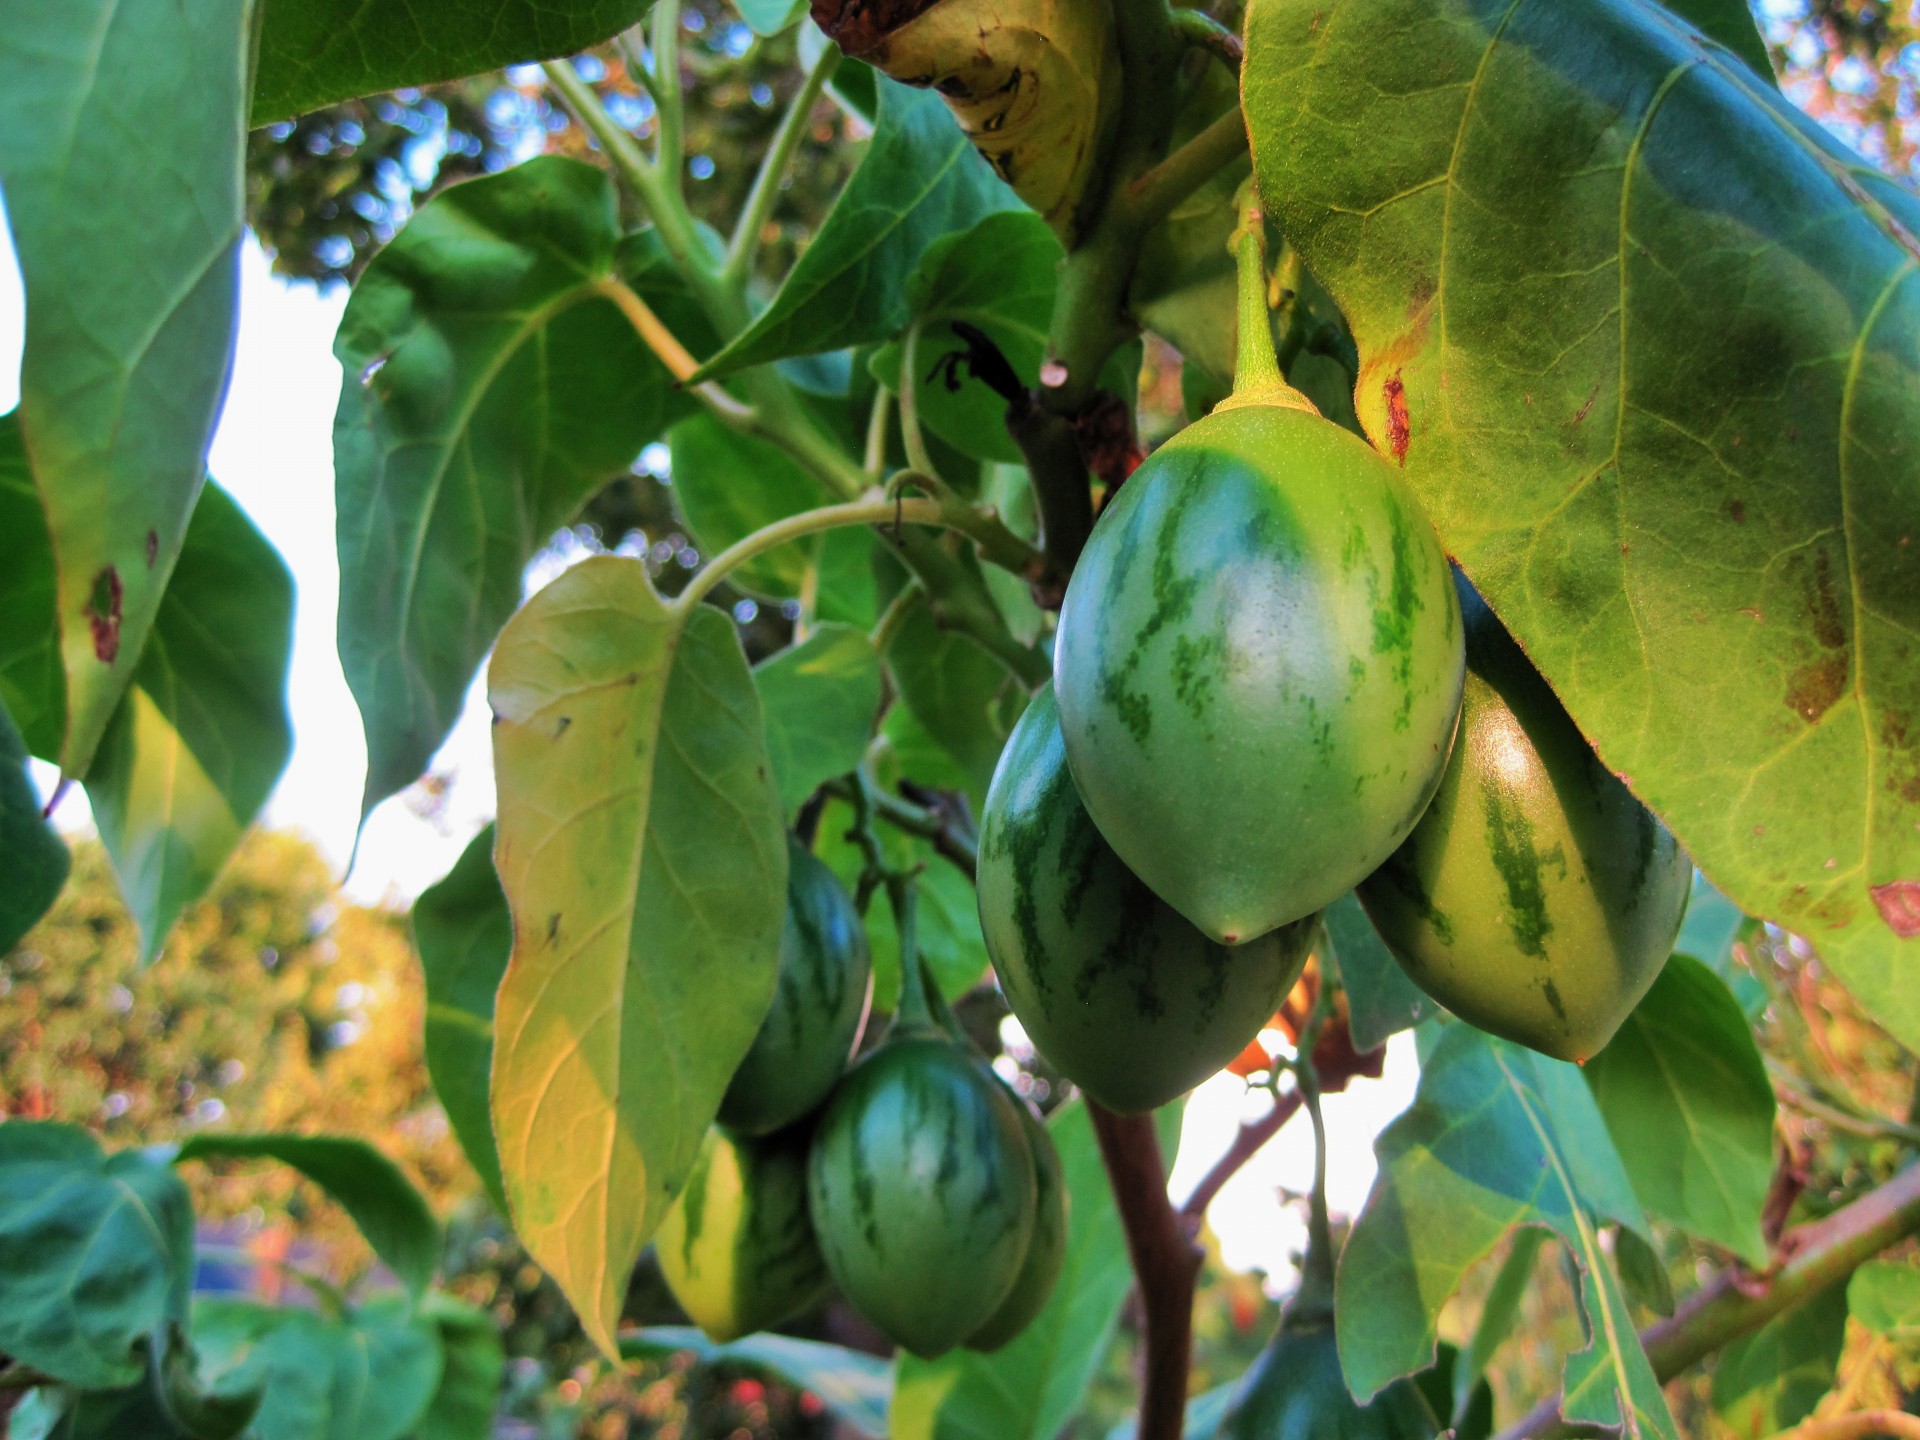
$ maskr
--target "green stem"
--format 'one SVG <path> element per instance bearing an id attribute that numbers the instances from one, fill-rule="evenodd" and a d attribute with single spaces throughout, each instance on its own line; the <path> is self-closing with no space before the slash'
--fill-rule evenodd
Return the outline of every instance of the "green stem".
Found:
<path id="1" fill-rule="evenodd" d="M 877 386 L 870 410 L 863 457 L 863 472 L 870 483 L 877 484 L 884 478 L 886 462 L 886 442 L 891 416 L 892 392 L 884 386 Z"/>
<path id="2" fill-rule="evenodd" d="M 903 445 L 908 464 L 912 469 L 937 478 L 937 471 L 927 448 L 918 413 L 917 377 L 918 373 L 918 345 L 922 327 L 917 320 L 907 330 L 901 350 L 898 388 L 897 392 Z"/>
<path id="3" fill-rule="evenodd" d="M 1326 1198 L 1327 1140 L 1316 1073 L 1304 1038 L 1295 1067 L 1295 1078 L 1313 1130 L 1315 1145 L 1313 1185 L 1309 1197 L 1308 1242 L 1300 1289 L 1288 1307 L 1287 1320 L 1297 1325 L 1322 1325 L 1331 1319 L 1334 1311 L 1335 1287 L 1334 1253 Z"/>
<path id="4" fill-rule="evenodd" d="M 1241 113 L 1237 107 L 1217 118 L 1173 153 L 1129 185 L 1125 201 L 1130 223 L 1144 232 L 1167 218 L 1179 205 L 1228 167 L 1246 156 L 1250 140 Z"/>
<path id="5" fill-rule="evenodd" d="M 679 69 L 680 0 L 656 0 L 652 15 L 651 44 L 654 60 L 656 115 L 656 164 L 678 200 L 680 194 L 684 108 Z"/>
<path id="6" fill-rule="evenodd" d="M 885 883 L 898 937 L 901 977 L 901 990 L 894 1023 L 896 1032 L 907 1033 L 932 1029 L 934 1025 L 917 944 L 916 922 L 917 906 L 917 884 L 911 872 L 890 871 Z"/>
<path id="7" fill-rule="evenodd" d="M 1239 227 L 1234 238 L 1237 278 L 1237 311 L 1238 331 L 1233 392 L 1237 396 L 1252 396 L 1279 387 L 1283 382 L 1271 336 L 1268 314 L 1263 215 L 1257 194 L 1250 186 L 1248 203 L 1243 207 Z"/>
<path id="8" fill-rule="evenodd" d="M 1171 15 L 1173 29 L 1187 45 L 1204 50 L 1218 59 L 1230 70 L 1237 73 L 1244 58 L 1244 46 L 1239 36 L 1204 11 L 1177 5 Z"/>
<path id="9" fill-rule="evenodd" d="M 637 26 L 618 37 L 617 47 L 626 63 L 627 72 L 653 102 L 657 117 L 660 101 L 659 87 L 648 66 L 644 52 L 644 40 L 639 39 L 639 27 Z"/>
<path id="10" fill-rule="evenodd" d="M 838 47 L 828 43 L 790 104 L 760 165 L 733 232 L 721 273 L 723 283 L 736 290 L 745 287 L 758 248 L 760 235 L 778 199 L 780 184 L 804 135 L 812 112 L 841 58 Z"/>
<path id="11" fill-rule="evenodd" d="M 55 1386 L 61 1383 L 56 1378 L 27 1366 L 15 1364 L 0 1370 L 0 1393 L 23 1391 L 45 1386 Z"/>
<path id="12" fill-rule="evenodd" d="M 871 632 L 871 642 L 875 652 L 883 657 L 901 628 L 913 611 L 924 599 L 924 592 L 916 581 L 909 580 L 891 600 Z"/>
<path id="13" fill-rule="evenodd" d="M 685 613 L 703 600 L 733 569 L 767 551 L 800 538 L 836 528 L 890 523 L 939 524 L 942 508 L 934 501 L 911 499 L 854 502 L 823 507 L 788 517 L 755 531 L 716 555 L 696 573 L 672 604 Z"/>

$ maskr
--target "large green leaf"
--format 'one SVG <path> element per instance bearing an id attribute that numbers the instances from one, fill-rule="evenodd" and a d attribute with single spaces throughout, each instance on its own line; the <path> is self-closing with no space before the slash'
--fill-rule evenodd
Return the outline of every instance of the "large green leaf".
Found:
<path id="1" fill-rule="evenodd" d="M 6 868 L 0 872 L 0 956 L 6 955 L 48 909 L 63 887 L 71 864 L 68 851 L 43 815 L 35 786 L 26 769 L 28 754 L 4 704 L 0 702 L 0 853 L 7 857 Z"/>
<path id="2" fill-rule="evenodd" d="M 1356 896 L 1349 892 L 1325 910 L 1326 942 L 1331 950 L 1349 1003 L 1349 1025 L 1354 1048 L 1363 1054 L 1383 1043 L 1393 1034 L 1412 1028 L 1440 1010 L 1407 976 L 1379 936 Z"/>
<path id="3" fill-rule="evenodd" d="M 245 1433 L 252 1440 L 399 1440 L 421 1422 L 440 1384 L 445 1363 L 438 1329 L 431 1319 L 415 1312 L 403 1297 L 390 1293 L 337 1317 L 302 1308 L 271 1307 L 236 1298 L 202 1297 L 194 1304 L 192 1330 L 204 1371 L 222 1388 L 262 1390 L 262 1405 Z"/>
<path id="4" fill-rule="evenodd" d="M 452 188 L 424 206 L 367 269 L 348 304 L 334 347 L 345 373 L 334 430 L 341 592 L 339 643 L 343 668 L 362 711 L 369 751 L 366 809 L 413 781 L 448 734 L 481 658 L 521 598 L 523 566 L 540 544 L 672 421 L 694 407 L 600 286 L 644 257 L 619 255 L 615 193 L 606 173 L 577 159 L 545 157 Z M 655 266 L 635 277 L 636 288 L 663 308 L 678 295 Z"/>
<path id="5" fill-rule="evenodd" d="M 1920 1338 L 1920 1265 L 1893 1261 L 1873 1261 L 1861 1266 L 1852 1276 L 1847 1287 L 1847 1302 L 1850 1315 L 1870 1331 L 1904 1341 Z"/>
<path id="6" fill-rule="evenodd" d="M 822 782 L 849 773 L 861 762 L 871 738 L 881 701 L 882 677 L 878 654 L 866 632 L 848 625 L 821 625 L 802 642 L 756 665 L 752 675 L 763 707 L 770 760 L 784 810 L 790 815 Z"/>
<path id="7" fill-rule="evenodd" d="M 922 325 L 914 382 L 920 423 L 965 454 L 980 459 L 1019 464 L 1024 458 L 1005 428 L 1006 400 L 963 368 L 950 372 L 940 357 L 964 348 L 949 327 L 956 320 L 982 329 L 998 346 L 1024 384 L 1037 384 L 1054 302 L 1061 246 L 1048 224 L 1032 211 L 1013 210 L 991 213 L 966 231 L 941 238 L 922 256 L 907 288 L 911 317 Z M 879 349 L 869 363 L 873 375 L 898 393 L 902 387 L 900 342 Z"/>
<path id="8" fill-rule="evenodd" d="M 710 415 L 698 415 L 677 423 L 668 434 L 675 504 L 698 543 L 710 553 L 724 549 L 761 527 L 829 501 L 818 482 L 777 446 L 764 439 L 740 433 Z M 757 556 L 729 573 L 731 584 L 766 598 L 789 599 L 801 594 L 820 541 L 808 539 L 785 544 Z"/>
<path id="9" fill-rule="evenodd" d="M 1773 1174 L 1774 1095 L 1765 1066 L 1741 1008 L 1727 986 L 1702 962 L 1677 953 L 1610 1043 L 1583 1069 L 1640 1201 L 1650 1214 L 1733 1251 L 1756 1268 L 1765 1268 L 1769 1252 L 1759 1223 Z"/>
<path id="10" fill-rule="evenodd" d="M 892 1440 L 1052 1440 L 1077 1411 L 1085 1391 L 1107 1349 L 1133 1279 L 1124 1236 L 1086 1106 L 1077 1101 L 1055 1112 L 1047 1125 L 1058 1149 L 1069 1198 L 1068 1243 L 1061 1275 L 1044 1309 L 1018 1337 L 990 1355 L 959 1348 L 936 1360 L 926 1362 L 904 1354 L 899 1359 L 890 1418 Z"/>
<path id="11" fill-rule="evenodd" d="M 444 1359 L 438 1386 L 426 1412 L 413 1431 L 414 1440 L 491 1440 L 506 1359 L 499 1327 L 490 1313 L 439 1291 L 428 1293 L 420 1312 L 438 1328 Z"/>
<path id="12" fill-rule="evenodd" d="M 29 1392 L 10 1416 L 10 1434 L 17 1440 L 136 1440 L 202 1440 L 179 1427 L 162 1406 L 152 1382 L 145 1378 L 132 1385 L 109 1390 L 74 1391 L 41 1389 Z"/>
<path id="13" fill-rule="evenodd" d="M 66 685 L 59 642 L 57 580 L 52 541 L 20 431 L 18 410 L 0 417 L 0 574 L 8 578 L 0 595 L 0 700 L 10 711 L 29 752 L 51 760 L 59 755 L 66 713 Z"/>
<path id="14" fill-rule="evenodd" d="M 127 1385 L 146 1376 L 146 1360 L 136 1346 L 169 1320 L 184 1320 L 193 1267 L 194 1216 L 186 1187 L 163 1161 L 131 1149 L 108 1157 L 85 1131 L 53 1123 L 14 1120 L 0 1125 L 0 1354 L 79 1388 L 102 1389 Z"/>
<path id="15" fill-rule="evenodd" d="M 708 605 L 684 614 L 660 601 L 641 562 L 597 556 L 569 570 L 532 599 L 503 631 L 488 673 L 499 803 L 495 861 L 513 916 L 513 954 L 497 997 L 491 1110 L 515 1231 L 574 1303 L 588 1335 L 608 1353 L 631 1266 L 681 1188 L 734 1069 L 749 1047 L 773 997 L 785 903 L 786 841 L 754 687 L 733 625 Z"/>
<path id="16" fill-rule="evenodd" d="M 25 287 L 28 320 L 18 419 L 38 505 L 37 530 L 49 538 L 54 558 L 55 631 L 44 625 L 42 584 L 0 590 L 0 633 L 56 634 L 65 685 L 57 722 L 21 717 L 35 748 L 57 730 L 59 762 L 70 775 L 83 775 L 147 637 L 204 478 L 205 457 L 228 372 L 237 305 L 250 0 L 210 0 L 186 6 L 109 0 L 0 0 L 0 178 Z"/>
<path id="17" fill-rule="evenodd" d="M 1563 1412 L 1568 1421 L 1624 1428 L 1628 1435 L 1674 1437 L 1672 1422 L 1599 1238 L 1599 1225 L 1611 1221 L 1644 1235 L 1647 1225 L 1601 1116 L 1577 1069 L 1457 1023 L 1449 1025 L 1425 1061 L 1415 1102 L 1376 1141 L 1379 1176 L 1343 1250 L 1337 1277 L 1337 1325 L 1342 1363 L 1350 1390 L 1364 1402 L 1399 1376 L 1415 1374 L 1435 1362 L 1438 1312 L 1467 1272 L 1519 1225 L 1544 1226 L 1565 1241 L 1581 1273 L 1581 1309 L 1591 1342 L 1566 1360 Z"/>
<path id="18" fill-rule="evenodd" d="M 1818 1401 L 1833 1385 L 1844 1340 L 1848 1314 L 1847 1285 L 1837 1283 L 1769 1321 L 1763 1328 L 1729 1345 L 1714 1362 L 1711 1391 L 1713 1410 L 1733 1435 L 1770 1436 L 1793 1427 L 1810 1415 Z"/>
<path id="19" fill-rule="evenodd" d="M 894 1384 L 887 1361 L 843 1347 L 771 1333 L 757 1333 L 723 1345 L 713 1342 L 693 1327 L 650 1327 L 621 1336 L 621 1353 L 630 1358 L 663 1357 L 690 1352 L 703 1363 L 735 1366 L 795 1385 L 817 1397 L 836 1418 L 859 1434 L 879 1440 L 887 1435 L 887 1414 Z"/>
<path id="20" fill-rule="evenodd" d="M 918 600 L 895 631 L 885 658 L 902 700 L 928 734 L 953 758 L 966 778 L 968 793 L 978 815 L 1001 750 L 1028 697 L 1026 689 L 1000 661 L 960 631 L 941 628 L 927 602 Z"/>
<path id="21" fill-rule="evenodd" d="M 551 58 L 583 50 L 640 21 L 651 7 L 651 0 L 573 0 L 561 6 L 537 0 L 441 0 L 425 10 L 413 0 L 260 0 L 264 13 L 250 124 L 258 126 L 355 96 L 451 80 L 517 63 Z"/>
<path id="22" fill-rule="evenodd" d="M 427 997 L 424 1031 L 424 1053 L 430 1079 L 463 1150 L 504 1216 L 507 1206 L 490 1111 L 489 1090 L 494 1044 L 494 1001 L 512 949 L 511 918 L 493 866 L 494 828 L 489 825 L 470 843 L 448 875 L 419 895 L 412 912 L 414 934 L 425 978 Z"/>
<path id="23" fill-rule="evenodd" d="M 1739 56 L 1760 76 L 1771 82 L 1775 79 L 1768 49 L 1747 0 L 1664 0 L 1666 8 Z"/>
<path id="24" fill-rule="evenodd" d="M 1920 953 L 1920 598 L 1910 545 L 1920 522 L 1920 199 L 1843 149 L 1750 69 L 1645 0 L 1252 0 L 1245 94 L 1259 177 L 1290 238 L 1346 310 L 1362 355 L 1358 413 L 1377 446 L 1399 460 L 1446 542 L 1612 767 L 1668 822 L 1709 877 L 1743 909 L 1806 935 L 1875 1017 L 1910 1045 L 1920 1045 L 1920 989 L 1906 973 Z"/>
<path id="25" fill-rule="evenodd" d="M 906 326 L 913 312 L 907 288 L 924 253 L 943 236 L 966 229 L 993 212 L 1023 207 L 969 143 L 939 95 L 881 78 L 878 116 L 870 146 L 821 227 L 762 315 L 702 368 L 701 378 L 727 374 L 756 364 L 888 339 Z"/>
<path id="26" fill-rule="evenodd" d="M 438 1263 L 441 1241 L 440 1229 L 423 1197 L 394 1162 L 362 1139 L 339 1136 L 307 1136 L 277 1133 L 237 1134 L 208 1132 L 193 1136 L 181 1146 L 176 1157 L 178 1163 L 224 1159 L 269 1159 L 292 1167 L 319 1186 L 347 1212 L 378 1255 L 415 1296 L 424 1291 Z"/>
<path id="27" fill-rule="evenodd" d="M 225 492 L 211 482 L 202 490 L 172 577 L 133 675 L 86 776 L 88 798 L 130 909 L 141 929 L 143 960 L 156 956 L 180 913 L 208 890 L 291 758 L 293 736 L 285 698 L 293 628 L 294 582 L 280 555 Z"/>

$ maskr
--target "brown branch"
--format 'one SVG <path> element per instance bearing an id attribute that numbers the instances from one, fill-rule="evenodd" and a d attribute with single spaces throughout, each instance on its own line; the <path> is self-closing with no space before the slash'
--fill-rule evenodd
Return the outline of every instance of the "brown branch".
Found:
<path id="1" fill-rule="evenodd" d="M 1145 1349 L 1137 1440 L 1181 1440 L 1187 1398 L 1193 1299 L 1202 1257 L 1167 1198 L 1165 1166 L 1151 1115 L 1121 1116 L 1088 1099 L 1087 1103 L 1123 1225 L 1144 1311 Z"/>
<path id="2" fill-rule="evenodd" d="M 1681 1305 L 1673 1316 L 1648 1327 L 1639 1337 L 1657 1378 L 1663 1384 L 1715 1351 L 1756 1330 L 1786 1309 L 1842 1280 L 1872 1257 L 1920 1229 L 1920 1167 L 1919 1163 L 1827 1217 L 1795 1228 L 1782 1237 L 1776 1268 L 1760 1276 L 1741 1266 L 1730 1267 Z M 1569 1433 L 1559 1418 L 1560 1396 L 1549 1397 L 1499 1435 L 1496 1440 L 1527 1440 Z"/>
<path id="3" fill-rule="evenodd" d="M 1868 1440 L 1872 1437 L 1886 1436 L 1904 1440 L 1920 1440 L 1920 1417 L 1889 1409 L 1873 1409 L 1807 1421 L 1796 1427 L 1779 1433 L 1773 1440 Z"/>
<path id="4" fill-rule="evenodd" d="M 1194 1229 L 1228 1180 L 1292 1119 L 1302 1106 L 1302 1095 L 1296 1090 L 1278 1098 L 1266 1115 L 1241 1125 L 1233 1141 L 1198 1184 L 1181 1208 L 1180 1217 Z"/>

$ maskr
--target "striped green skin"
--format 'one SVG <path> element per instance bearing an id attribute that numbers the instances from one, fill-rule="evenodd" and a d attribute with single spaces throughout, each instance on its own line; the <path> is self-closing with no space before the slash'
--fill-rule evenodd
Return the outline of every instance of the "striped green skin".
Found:
<path id="1" fill-rule="evenodd" d="M 1069 1199 L 1057 1150 L 1047 1129 L 1023 1101 L 1016 1100 L 1035 1165 L 1036 1199 L 1033 1233 L 1012 1290 L 987 1322 L 965 1341 L 967 1348 L 990 1353 L 1019 1336 L 1044 1308 L 1064 1266 L 1069 1216 Z"/>
<path id="2" fill-rule="evenodd" d="M 1358 889 L 1364 907 L 1409 976 L 1436 1001 L 1478 1027 L 1560 1059 L 1582 1062 L 1600 1051 L 1657 978 L 1678 932 L 1691 886 L 1691 862 L 1670 833 L 1599 760 L 1551 690 L 1476 594 L 1462 583 L 1469 666 L 1460 737 L 1433 806 L 1401 849 Z"/>
<path id="3" fill-rule="evenodd" d="M 1155 1109 L 1217 1072 L 1252 1040 L 1297 980 L 1312 943 L 1319 912 L 1281 926 L 1230 950 L 1217 944 L 1151 891 L 1112 851 L 1080 802 L 1069 768 L 1051 687 L 1042 687 L 1021 718 L 1002 753 L 983 811 L 977 882 L 982 931 L 1004 993 L 1032 1042 L 1052 1065 L 1105 1107 L 1127 1114 Z"/>
<path id="4" fill-rule="evenodd" d="M 1014 1288 L 1033 1234 L 1037 1185 L 1032 1154 L 1015 1100 L 989 1070 L 943 1037 L 922 1032 L 891 1041 L 861 1060 L 838 1087 L 821 1120 L 808 1166 L 810 1212 L 832 1278 L 856 1309 L 899 1345 L 926 1359 L 949 1351 L 985 1325 Z"/>
<path id="5" fill-rule="evenodd" d="M 1183 430 L 1136 471 L 1101 517 L 1077 566 L 1059 620 L 1054 673 L 1069 762 L 1086 807 L 1116 853 L 1158 894 L 1217 941 L 1237 944 L 1325 907 L 1378 866 L 1414 826 L 1438 782 L 1452 737 L 1463 679 L 1459 620 L 1443 550 L 1392 465 L 1347 431 L 1302 409 L 1248 404 L 1216 412 Z"/>
<path id="6" fill-rule="evenodd" d="M 823 1103 L 843 1073 L 860 1033 L 871 994 L 871 964 L 864 927 L 850 897 L 832 870 L 790 836 L 787 914 L 782 935 L 778 984 L 770 1012 L 729 1085 L 718 1113 L 719 1123 L 742 1134 L 765 1135 L 789 1125 Z"/>
<path id="7" fill-rule="evenodd" d="M 655 1236 L 655 1251 L 665 1282 L 689 1317 L 714 1341 L 723 1343 L 778 1324 L 822 1302 L 832 1287 L 809 1217 L 806 1183 L 808 1137 L 802 1129 L 759 1139 L 732 1136 L 711 1130 L 684 1189 Z"/>
<path id="8" fill-rule="evenodd" d="M 1335 1331 L 1329 1322 L 1295 1327 L 1285 1323 L 1246 1374 L 1216 1434 L 1223 1440 L 1433 1440 L 1442 1430 L 1417 1386 L 1408 1379 L 1397 1380 L 1363 1407 L 1348 1392 L 1338 1357 Z"/>

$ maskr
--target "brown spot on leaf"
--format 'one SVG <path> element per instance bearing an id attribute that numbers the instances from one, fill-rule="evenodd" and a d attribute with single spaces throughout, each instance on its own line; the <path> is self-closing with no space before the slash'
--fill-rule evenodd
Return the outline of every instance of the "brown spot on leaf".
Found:
<path id="1" fill-rule="evenodd" d="M 100 571 L 95 579 L 87 613 L 95 655 L 103 663 L 112 664 L 117 657 L 122 616 L 123 587 L 116 568 L 110 565 Z"/>
<path id="2" fill-rule="evenodd" d="M 1845 693 L 1850 671 L 1847 630 L 1836 589 L 1830 552 L 1823 549 L 1815 553 L 1811 571 L 1803 581 L 1805 616 L 1819 651 L 1792 673 L 1785 698 L 1786 704 L 1810 724 L 1818 720 Z"/>
<path id="3" fill-rule="evenodd" d="M 159 545 L 159 538 L 156 530 L 149 528 L 145 541 L 145 554 L 147 567 L 150 569 L 156 564 Z"/>
<path id="4" fill-rule="evenodd" d="M 1593 390 L 1573 417 L 1572 424 L 1578 426 L 1587 418 L 1596 402 L 1600 387 L 1596 384 Z"/>
<path id="5" fill-rule="evenodd" d="M 1383 392 L 1386 404 L 1386 421 L 1389 446 L 1396 460 L 1404 466 L 1410 439 L 1410 416 L 1401 373 L 1397 372 L 1384 383 Z"/>
<path id="6" fill-rule="evenodd" d="M 932 7 L 934 0 L 811 0 L 810 11 L 814 22 L 848 54 L 865 58 L 895 31 Z"/>
<path id="7" fill-rule="evenodd" d="M 1901 939 L 1920 937 L 1920 881 L 1899 881 L 1870 888 L 1870 893 L 1883 921 Z"/>
<path id="8" fill-rule="evenodd" d="M 1800 667 L 1791 678 L 1785 699 L 1788 706 L 1809 723 L 1817 722 L 1838 700 L 1845 690 L 1849 666 L 1844 655 L 1832 655 L 1818 662 Z"/>
<path id="9" fill-rule="evenodd" d="M 571 723 L 571 716 L 560 716 L 557 722 L 554 736 L 556 740 L 565 734 Z"/>
<path id="10" fill-rule="evenodd" d="M 1726 515 L 1736 524 L 1743 524 L 1745 520 L 1745 507 L 1744 502 L 1738 499 L 1730 499 L 1723 508 Z"/>
<path id="11" fill-rule="evenodd" d="M 1816 553 L 1812 585 L 1808 593 L 1808 609 L 1816 639 L 1826 649 L 1840 649 L 1847 644 L 1847 635 L 1832 577 L 1830 552 L 1822 548 Z"/>
<path id="12" fill-rule="evenodd" d="M 561 912 L 556 912 L 550 915 L 547 927 L 547 938 L 550 943 L 557 940 L 562 918 Z"/>

